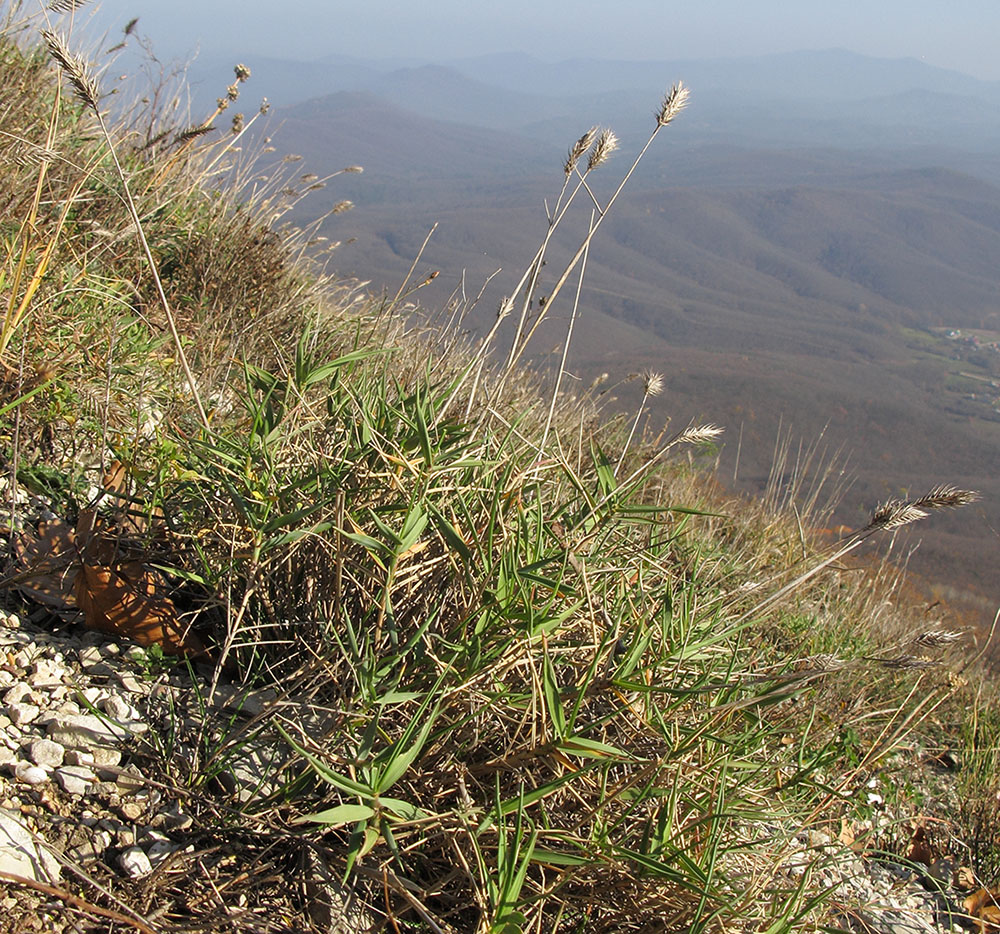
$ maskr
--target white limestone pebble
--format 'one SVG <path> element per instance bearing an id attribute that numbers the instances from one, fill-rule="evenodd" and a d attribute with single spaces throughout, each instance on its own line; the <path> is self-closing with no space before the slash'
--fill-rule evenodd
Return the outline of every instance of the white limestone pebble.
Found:
<path id="1" fill-rule="evenodd" d="M 20 703 L 15 703 L 7 705 L 6 713 L 13 725 L 19 727 L 29 724 L 39 716 L 41 709 L 36 705 Z"/>
<path id="2" fill-rule="evenodd" d="M 31 688 L 26 682 L 18 682 L 8 689 L 3 696 L 3 704 L 9 705 L 23 702 L 26 697 L 31 693 Z"/>
<path id="3" fill-rule="evenodd" d="M 40 784 L 48 780 L 48 772 L 43 768 L 30 762 L 24 760 L 20 760 L 15 764 L 14 775 L 16 780 L 31 785 L 35 785 Z"/>
<path id="4" fill-rule="evenodd" d="M 46 852 L 44 847 L 38 848 L 31 834 L 24 825 L 22 816 L 11 810 L 0 809 L 0 870 L 45 883 L 56 883 L 60 875 L 60 864 Z"/>
<path id="5" fill-rule="evenodd" d="M 51 768 L 56 768 L 62 765 L 65 753 L 64 747 L 59 744 L 48 739 L 37 739 L 31 743 L 27 751 L 32 762 L 39 766 Z"/>
<path id="6" fill-rule="evenodd" d="M 116 694 L 110 694 L 99 703 L 100 709 L 109 716 L 121 722 L 127 722 L 139 719 L 139 715 L 137 711 L 122 698 Z"/>
<path id="7" fill-rule="evenodd" d="M 88 793 L 91 785 L 96 779 L 95 773 L 90 769 L 84 766 L 64 766 L 55 771 L 55 777 L 63 790 L 70 794 L 81 795 Z"/>
<path id="8" fill-rule="evenodd" d="M 57 661 L 46 659 L 39 659 L 34 662 L 28 680 L 33 688 L 39 688 L 54 687 L 61 684 L 68 671 Z"/>
<path id="9" fill-rule="evenodd" d="M 148 693 L 147 687 L 134 676 L 125 674 L 119 674 L 117 679 L 124 691 L 133 694 L 144 694 Z"/>
<path id="10" fill-rule="evenodd" d="M 142 848 L 133 846 L 122 852 L 118 858 L 119 866 L 127 876 L 136 880 L 152 872 L 152 867 L 149 858 Z"/>
<path id="11" fill-rule="evenodd" d="M 117 742 L 125 738 L 129 734 L 125 728 L 94 715 L 79 714 L 73 715 L 56 716 L 49 721 L 47 728 L 49 736 L 52 740 L 70 748 L 89 748 L 95 744 L 104 745 Z"/>

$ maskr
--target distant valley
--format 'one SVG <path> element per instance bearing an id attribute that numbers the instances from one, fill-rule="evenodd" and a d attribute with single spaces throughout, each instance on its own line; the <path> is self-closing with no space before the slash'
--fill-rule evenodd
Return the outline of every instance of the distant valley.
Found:
<path id="1" fill-rule="evenodd" d="M 458 292 L 471 296 L 502 266 L 466 325 L 484 328 L 545 232 L 544 202 L 558 195 L 566 147 L 593 122 L 609 124 L 623 137 L 622 153 L 592 176 L 597 199 L 606 198 L 650 129 L 659 94 L 678 77 L 693 86 L 691 108 L 661 135 L 600 232 L 591 251 L 569 366 L 584 384 L 605 371 L 614 383 L 647 367 L 665 374 L 667 388 L 650 418 L 650 427 L 705 419 L 727 426 L 719 477 L 749 491 L 763 488 L 779 428 L 840 453 L 854 479 L 834 522 L 856 526 L 877 501 L 947 482 L 982 490 L 984 501 L 961 514 L 939 516 L 895 548 L 898 556 L 923 539 L 910 562 L 943 596 L 972 595 L 966 604 L 985 619 L 1000 601 L 1000 577 L 993 572 L 1000 518 L 1000 166 L 1000 109 L 996 85 L 908 61 L 886 61 L 835 51 L 727 62 L 546 64 L 523 58 L 499 57 L 433 65 L 347 61 L 256 64 L 252 88 L 277 102 L 267 130 L 279 152 L 302 155 L 292 169 L 321 176 L 360 163 L 365 174 L 339 176 L 297 206 L 293 219 L 307 224 L 347 198 L 357 207 L 324 220 L 320 233 L 344 244 L 332 255 L 331 268 L 395 292 L 432 226 L 438 224 L 416 271 L 441 273 L 418 297 L 431 310 Z M 569 306 L 563 297 L 538 337 L 536 363 L 563 342 Z M 548 269 L 559 269 L 587 219 L 583 210 L 554 243 Z M 619 385 L 607 410 L 633 410 L 641 394 L 636 380 Z"/>

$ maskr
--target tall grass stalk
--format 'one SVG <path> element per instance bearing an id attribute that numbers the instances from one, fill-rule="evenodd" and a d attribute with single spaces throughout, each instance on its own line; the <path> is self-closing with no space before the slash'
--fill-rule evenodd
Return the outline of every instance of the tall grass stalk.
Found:
<path id="1" fill-rule="evenodd" d="M 206 432 L 211 432 L 211 426 L 202 401 L 199 387 L 189 363 L 175 318 L 158 272 L 157 265 L 144 232 L 142 223 L 133 198 L 126 174 L 119 160 L 114 142 L 100 108 L 100 90 L 96 79 L 85 61 L 71 52 L 64 38 L 49 30 L 42 30 L 42 36 L 52 56 L 62 69 L 75 91 L 78 98 L 93 114 L 97 120 L 105 141 L 121 186 L 121 194 L 133 223 L 136 236 L 149 268 L 191 396 L 197 409 L 200 420 Z"/>

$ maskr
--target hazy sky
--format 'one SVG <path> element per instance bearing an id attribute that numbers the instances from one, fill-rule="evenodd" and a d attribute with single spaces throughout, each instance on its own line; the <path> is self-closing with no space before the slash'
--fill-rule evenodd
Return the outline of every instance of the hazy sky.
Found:
<path id="1" fill-rule="evenodd" d="M 114 33 L 132 16 L 140 17 L 140 30 L 163 56 L 178 57 L 199 49 L 204 53 L 222 52 L 249 60 L 254 54 L 311 59 L 335 52 L 364 58 L 407 57 L 432 61 L 490 52 L 521 50 L 554 61 L 579 55 L 637 59 L 672 59 L 738 56 L 789 50 L 840 47 L 871 55 L 915 58 L 985 78 L 1000 80 L 1000 4 L 995 0 L 797 0 L 617 0 L 496 0 L 486 3 L 469 0 L 161 0 L 102 0 L 94 18 Z"/>

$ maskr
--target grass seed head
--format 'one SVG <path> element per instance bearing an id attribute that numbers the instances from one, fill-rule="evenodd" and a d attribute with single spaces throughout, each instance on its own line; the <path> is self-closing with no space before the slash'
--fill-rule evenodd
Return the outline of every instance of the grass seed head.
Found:
<path id="1" fill-rule="evenodd" d="M 34 167 L 46 163 L 54 162 L 58 158 L 58 154 L 53 150 L 25 141 L 18 140 L 7 152 L 6 156 L 12 163 L 21 167 Z"/>
<path id="2" fill-rule="evenodd" d="M 951 485 L 943 484 L 934 488 L 923 496 L 913 501 L 914 506 L 927 509 L 946 508 L 959 508 L 979 500 L 980 496 L 977 491 L 961 490 Z"/>
<path id="3" fill-rule="evenodd" d="M 564 172 L 567 177 L 571 175 L 581 157 L 589 150 L 598 134 L 599 126 L 593 126 L 570 147 L 564 167 Z"/>
<path id="4" fill-rule="evenodd" d="M 867 529 L 881 528 L 887 530 L 895 529 L 927 517 L 927 512 L 911 502 L 896 500 L 881 504 L 873 513 Z"/>
<path id="5" fill-rule="evenodd" d="M 100 93 L 96 78 L 92 75 L 89 65 L 80 57 L 71 53 L 65 39 L 50 30 L 42 30 L 41 34 L 52 56 L 60 66 L 73 86 L 79 100 L 97 113 L 99 106 Z"/>
<path id="6" fill-rule="evenodd" d="M 643 375 L 644 383 L 644 394 L 647 396 L 657 396 L 662 393 L 664 385 L 664 378 L 662 374 L 647 369 Z"/>
<path id="7" fill-rule="evenodd" d="M 875 663 L 881 667 L 893 670 L 918 670 L 934 667 L 937 663 L 928 659 L 909 654 L 902 654 L 897 656 L 872 659 Z"/>
<path id="8" fill-rule="evenodd" d="M 51 0 L 47 8 L 50 11 L 56 13 L 71 13 L 86 5 L 91 0 Z"/>
<path id="9" fill-rule="evenodd" d="M 617 137 L 612 130 L 608 129 L 602 131 L 589 157 L 587 167 L 588 171 L 594 170 L 602 165 L 619 146 L 619 142 Z"/>
<path id="10" fill-rule="evenodd" d="M 929 630 L 919 634 L 913 638 L 912 644 L 927 648 L 938 648 L 953 644 L 962 637 L 962 633 L 954 631 L 944 630 Z"/>
<path id="11" fill-rule="evenodd" d="M 690 90 L 679 80 L 666 94 L 656 115 L 657 125 L 666 126 L 687 106 Z"/>
<path id="12" fill-rule="evenodd" d="M 695 426 L 685 429 L 677 439 L 679 443 L 699 444 L 714 440 L 722 434 L 724 429 L 720 427 L 710 424 L 699 426 Z"/>

